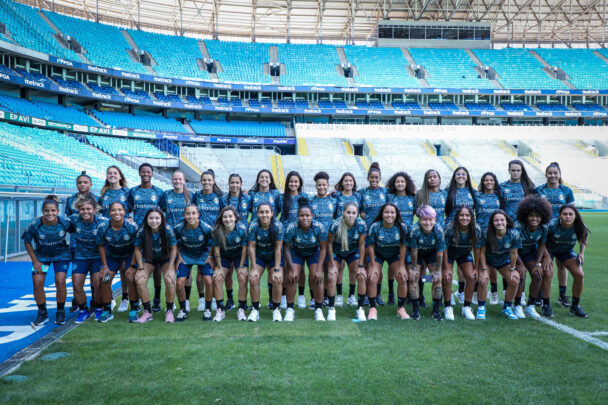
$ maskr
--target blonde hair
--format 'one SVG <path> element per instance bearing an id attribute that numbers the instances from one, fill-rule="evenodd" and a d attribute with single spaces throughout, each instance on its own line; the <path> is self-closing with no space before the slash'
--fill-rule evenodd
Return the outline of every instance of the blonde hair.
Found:
<path id="1" fill-rule="evenodd" d="M 343 214 L 340 218 L 337 229 L 336 234 L 336 239 L 340 242 L 342 251 L 347 251 L 349 246 L 348 239 L 348 231 L 349 229 L 347 225 Z M 353 202 L 348 202 L 345 206 L 343 212 L 350 206 L 353 206 L 358 212 L 358 206 Z M 355 221 L 356 223 L 356 218 Z"/>

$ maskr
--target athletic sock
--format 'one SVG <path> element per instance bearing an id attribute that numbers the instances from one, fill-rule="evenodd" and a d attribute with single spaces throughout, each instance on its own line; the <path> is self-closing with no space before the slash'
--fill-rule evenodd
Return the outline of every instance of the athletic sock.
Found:
<path id="1" fill-rule="evenodd" d="M 64 310 L 65 306 L 65 301 L 63 302 L 57 302 L 57 310 Z"/>
<path id="2" fill-rule="evenodd" d="M 504 278 L 502 278 L 502 280 L 503 290 L 506 291 L 508 287 L 508 281 Z"/>
<path id="3" fill-rule="evenodd" d="M 389 290 L 389 294 L 394 294 L 394 279 L 389 279 L 388 284 Z"/>
<path id="4" fill-rule="evenodd" d="M 322 307 L 322 302 L 318 303 L 315 300 L 315 310 L 317 309 L 321 309 Z"/>
<path id="5" fill-rule="evenodd" d="M 211 300 L 209 301 L 206 300 L 205 303 L 205 310 L 211 310 L 211 306 L 212 302 Z"/>
<path id="6" fill-rule="evenodd" d="M 252 301 L 252 304 L 253 308 L 259 311 L 259 301 L 255 302 Z"/>
<path id="7" fill-rule="evenodd" d="M 227 297 L 229 300 L 233 300 L 233 291 L 231 288 L 230 290 L 226 290 L 227 296 Z"/>
<path id="8" fill-rule="evenodd" d="M 46 303 L 42 303 L 44 304 L 39 304 L 37 305 L 39 310 L 42 311 L 47 312 L 47 310 Z"/>
<path id="9" fill-rule="evenodd" d="M 491 293 L 497 293 L 498 289 L 497 291 L 497 283 L 490 283 L 491 285 Z"/>
<path id="10" fill-rule="evenodd" d="M 81 310 L 85 310 L 87 309 L 86 302 L 87 301 L 83 302 L 85 303 L 77 304 L 80 311 Z"/>
<path id="11" fill-rule="evenodd" d="M 418 281 L 419 291 L 419 295 L 424 295 L 424 283 L 421 279 Z"/>
<path id="12" fill-rule="evenodd" d="M 166 306 L 167 310 L 173 310 L 174 306 L 174 303 L 172 302 L 166 302 Z"/>
<path id="13" fill-rule="evenodd" d="M 466 301 L 465 299 L 464 303 L 464 307 L 470 307 L 471 305 L 471 301 Z M 479 305 L 481 302 L 482 301 L 478 301 L 478 302 L 478 306 L 482 306 L 480 305 Z"/>
<path id="14" fill-rule="evenodd" d="M 324 293 L 323 297 L 325 301 L 326 300 L 328 299 L 327 289 L 324 289 Z"/>
<path id="15" fill-rule="evenodd" d="M 312 300 L 314 300 L 314 293 L 312 289 L 309 289 L 310 295 Z"/>
<path id="16" fill-rule="evenodd" d="M 223 300 L 219 300 L 215 301 L 217 302 L 217 307 L 218 309 L 222 309 L 223 311 L 224 307 L 224 300 L 222 299 Z"/>
<path id="17" fill-rule="evenodd" d="M 204 298 L 205 294 L 204 295 L 204 291 L 199 291 L 199 299 L 202 298 Z"/>
<path id="18" fill-rule="evenodd" d="M 381 284 L 377 284 L 377 296 L 380 296 L 381 294 L 382 285 Z"/>
<path id="19" fill-rule="evenodd" d="M 272 295 L 272 284 L 270 283 L 267 284 L 269 295 L 270 298 Z M 271 298 L 270 299 L 271 301 Z"/>
<path id="20" fill-rule="evenodd" d="M 190 286 L 185 286 L 185 292 L 186 300 L 189 300 L 191 292 L 192 287 Z"/>
<path id="21" fill-rule="evenodd" d="M 122 300 L 128 300 L 128 293 L 122 293 Z"/>
<path id="22" fill-rule="evenodd" d="M 407 299 L 406 297 L 398 297 L 398 308 L 400 308 L 404 307 L 404 305 Z"/>
<path id="23" fill-rule="evenodd" d="M 376 306 L 376 297 L 373 298 L 369 297 L 370 308 L 375 308 Z"/>
<path id="24" fill-rule="evenodd" d="M 245 300 L 239 300 L 238 303 L 238 308 L 241 309 L 246 309 L 247 305 L 247 301 Z"/>
<path id="25" fill-rule="evenodd" d="M 580 297 L 574 297 L 573 295 L 572 300 L 572 305 L 575 306 L 579 305 L 580 301 Z"/>
<path id="26" fill-rule="evenodd" d="M 364 306 L 365 294 L 358 294 L 358 307 L 362 307 Z"/>
<path id="27" fill-rule="evenodd" d="M 444 300 L 444 306 L 445 308 L 450 307 L 451 307 L 451 299 L 446 299 L 448 300 Z"/>
<path id="28" fill-rule="evenodd" d="M 550 298 L 543 298 L 543 305 L 549 305 L 550 303 Z"/>
<path id="29" fill-rule="evenodd" d="M 288 308 L 294 309 L 294 304 L 293 302 L 291 303 L 287 303 L 287 308 L 290 309 Z"/>
<path id="30" fill-rule="evenodd" d="M 331 307 L 329 308 L 334 307 L 335 301 L 335 295 L 333 296 L 329 296 L 328 299 L 328 306 Z"/>
<path id="31" fill-rule="evenodd" d="M 517 297 L 515 297 L 514 305 L 516 306 L 520 306 L 521 304 L 521 296 Z"/>
<path id="32" fill-rule="evenodd" d="M 559 296 L 562 297 L 566 296 L 567 286 L 559 286 Z"/>
<path id="33" fill-rule="evenodd" d="M 414 311 L 418 310 L 419 312 L 420 306 L 420 301 L 418 297 L 417 299 L 413 299 L 411 300 L 413 305 L 413 309 Z"/>
<path id="34" fill-rule="evenodd" d="M 111 312 L 111 302 L 109 303 L 104 303 L 103 306 L 103 311 L 106 311 Z"/>
<path id="35" fill-rule="evenodd" d="M 478 301 L 478 308 L 481 307 L 485 307 L 486 302 L 485 300 L 483 301 Z M 469 306 L 471 305 L 470 301 L 469 304 L 468 302 Z"/>
<path id="36" fill-rule="evenodd" d="M 137 300 L 133 301 L 130 301 L 130 304 L 131 310 L 139 310 L 139 301 Z"/>
<path id="37" fill-rule="evenodd" d="M 505 300 L 503 305 L 503 309 L 509 308 L 512 307 L 513 302 L 509 301 L 507 301 Z"/>
<path id="38" fill-rule="evenodd" d="M 273 301 L 272 303 L 273 309 L 278 309 L 280 306 L 280 300 L 279 302 L 275 302 Z"/>
<path id="39" fill-rule="evenodd" d="M 182 300 L 184 301 L 179 301 L 180 309 L 184 310 L 185 312 L 186 308 L 186 300 Z"/>
<path id="40" fill-rule="evenodd" d="M 161 286 L 156 286 L 155 284 L 154 289 L 154 300 L 159 299 L 161 292 Z"/>
<path id="41" fill-rule="evenodd" d="M 144 310 L 148 311 L 149 313 L 153 312 L 151 310 L 150 302 L 148 301 L 149 302 L 142 303 L 142 304 L 144 308 Z"/>
<path id="42" fill-rule="evenodd" d="M 459 281 L 458 284 L 458 293 L 463 293 L 465 288 L 465 282 L 461 281 Z"/>
<path id="43" fill-rule="evenodd" d="M 433 309 L 439 309 L 441 305 L 441 300 L 440 298 L 438 299 L 433 299 Z"/>
<path id="44" fill-rule="evenodd" d="M 305 287 L 302 287 L 298 286 L 298 293 L 300 296 L 304 295 L 305 291 Z"/>
<path id="45" fill-rule="evenodd" d="M 342 295 L 343 293 L 343 285 L 341 282 L 340 284 L 336 284 L 336 294 L 338 295 Z"/>
<path id="46" fill-rule="evenodd" d="M 535 306 L 536 298 L 537 297 L 529 296 L 528 300 L 528 304 L 526 305 L 534 307 Z"/>
<path id="47" fill-rule="evenodd" d="M 354 295 L 355 293 L 356 288 L 356 284 L 349 284 L 349 296 Z"/>

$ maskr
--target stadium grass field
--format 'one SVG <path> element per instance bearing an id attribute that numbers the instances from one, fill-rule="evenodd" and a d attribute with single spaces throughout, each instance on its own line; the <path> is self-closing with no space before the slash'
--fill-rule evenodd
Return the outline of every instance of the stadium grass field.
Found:
<path id="1" fill-rule="evenodd" d="M 430 308 L 424 309 L 421 321 L 399 321 L 395 315 L 395 307 L 380 307 L 378 322 L 353 323 L 354 308 L 337 309 L 337 322 L 316 323 L 310 310 L 297 310 L 295 323 L 272 323 L 270 310 L 262 309 L 259 323 L 236 322 L 236 311 L 230 311 L 223 323 L 203 322 L 201 313 L 193 311 L 189 320 L 180 324 L 166 325 L 159 313 L 151 323 L 143 325 L 127 324 L 127 314 L 119 314 L 107 325 L 87 321 L 47 348 L 44 353 L 67 352 L 71 355 L 51 362 L 36 359 L 25 363 L 16 373 L 30 377 L 22 383 L 0 380 L 0 403 L 219 403 L 449 403 L 608 403 L 608 352 L 551 326 L 531 319 L 512 321 L 500 317 L 501 306 L 489 306 L 487 321 L 465 321 L 460 314 L 461 305 L 456 305 L 456 321 L 439 323 L 431 319 Z M 556 322 L 582 332 L 608 332 L 608 280 L 605 269 L 608 258 L 608 213 L 586 213 L 584 217 L 592 232 L 586 256 L 586 275 L 582 306 L 591 316 L 587 319 L 577 319 L 556 305 L 557 281 L 555 276 L 552 297 Z M 596 337 L 608 343 L 608 335 Z"/>

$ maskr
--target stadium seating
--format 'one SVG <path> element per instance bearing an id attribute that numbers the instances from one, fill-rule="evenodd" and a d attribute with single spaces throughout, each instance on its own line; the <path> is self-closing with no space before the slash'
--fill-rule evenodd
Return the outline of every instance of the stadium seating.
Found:
<path id="1" fill-rule="evenodd" d="M 395 109 L 409 110 L 410 109 L 421 109 L 421 106 L 416 102 L 408 102 L 406 103 L 398 101 L 394 101 L 392 104 Z"/>
<path id="2" fill-rule="evenodd" d="M 127 30 L 139 48 L 149 53 L 157 64 L 153 67 L 158 76 L 190 78 L 208 80 L 209 76 L 208 72 L 199 68 L 197 64 L 197 59 L 202 59 L 202 54 L 195 39 L 183 36 L 174 36 L 147 32 L 136 30 Z"/>
<path id="3" fill-rule="evenodd" d="M 355 83 L 359 86 L 394 87 L 398 87 L 413 88 L 420 87 L 419 81 L 415 78 L 409 75 L 407 71 L 408 62 L 399 48 L 388 48 L 366 47 L 348 45 L 343 47 L 345 55 L 349 63 L 357 68 L 358 74 L 355 78 Z"/>
<path id="4" fill-rule="evenodd" d="M 108 94 L 117 95 L 119 95 L 118 94 L 117 90 L 110 86 L 100 86 L 93 83 L 88 83 L 89 88 L 94 91 Z"/>
<path id="5" fill-rule="evenodd" d="M 464 103 L 465 108 L 472 111 L 483 111 L 483 110 L 487 111 L 491 111 L 496 110 L 494 106 L 488 103 Z"/>
<path id="6" fill-rule="evenodd" d="M 122 88 L 121 91 L 126 95 L 124 96 L 137 97 L 147 99 L 151 99 L 150 95 L 145 91 L 141 90 L 132 91 L 132 90 L 126 88 Z"/>
<path id="7" fill-rule="evenodd" d="M 166 153 L 162 152 L 153 145 L 145 141 L 132 139 L 112 137 L 104 137 L 87 135 L 87 139 L 89 143 L 115 157 L 121 155 L 155 158 L 166 158 L 169 156 Z"/>
<path id="8" fill-rule="evenodd" d="M 454 103 L 450 102 L 436 103 L 438 102 L 429 102 L 428 105 L 431 109 L 436 110 L 445 110 L 458 111 L 458 108 Z"/>
<path id="9" fill-rule="evenodd" d="M 73 80 L 66 80 L 56 77 L 53 78 L 59 85 L 74 88 L 81 90 L 88 91 L 88 89 L 81 83 L 77 81 Z"/>
<path id="10" fill-rule="evenodd" d="M 536 106 L 542 111 L 554 111 L 558 112 L 563 111 L 569 111 L 569 109 L 563 105 L 559 103 L 537 103 Z"/>
<path id="11" fill-rule="evenodd" d="M 12 112 L 35 117 L 63 122 L 94 126 L 100 125 L 92 118 L 78 109 L 65 107 L 60 105 L 36 101 L 29 101 L 25 99 L 4 95 L 0 95 L 0 105 L 8 110 Z"/>
<path id="12" fill-rule="evenodd" d="M 500 104 L 503 109 L 507 111 L 534 111 L 527 104 L 521 103 L 502 103 Z"/>
<path id="13" fill-rule="evenodd" d="M 504 88 L 513 89 L 563 89 L 567 87 L 559 80 L 551 78 L 547 73 L 543 71 L 543 65 L 526 49 L 505 48 L 500 50 L 480 49 L 472 50 L 475 54 L 484 64 L 492 67 L 500 76 L 497 80 Z"/>
<path id="14" fill-rule="evenodd" d="M 131 48 L 118 27 L 101 24 L 62 15 L 47 11 L 44 11 L 47 17 L 60 29 L 63 34 L 72 36 L 83 46 L 85 55 L 93 64 L 132 72 L 145 73 L 147 72 L 142 64 L 136 63 L 131 59 L 127 52 Z"/>
<path id="15" fill-rule="evenodd" d="M 29 72 L 24 69 L 20 68 L 19 67 L 16 71 L 20 74 L 25 78 L 32 80 L 44 82 L 49 83 L 51 82 L 47 77 L 39 73 L 33 71 Z"/>
<path id="16" fill-rule="evenodd" d="M 255 83 L 270 84 L 270 75 L 263 73 L 263 65 L 269 62 L 270 56 L 270 44 L 260 43 L 227 42 L 221 41 L 205 40 L 205 44 L 211 58 L 220 62 L 223 72 L 218 72 L 217 75 L 220 80 L 226 82 Z"/>
<path id="17" fill-rule="evenodd" d="M 176 102 L 180 103 L 183 102 L 183 101 L 179 95 L 175 94 L 165 94 L 161 92 L 155 92 L 154 94 L 157 99 L 163 101 Z"/>
<path id="18" fill-rule="evenodd" d="M 166 132 L 183 133 L 187 132 L 186 128 L 176 120 L 154 115 L 143 115 L 141 114 L 135 115 L 117 112 L 104 112 L 96 110 L 91 110 L 94 116 L 105 124 L 115 128 L 124 128 L 139 129 L 151 131 Z"/>
<path id="19" fill-rule="evenodd" d="M 288 44 L 278 44 L 278 58 L 281 63 L 285 64 L 285 74 L 280 76 L 281 85 L 334 85 L 346 87 L 347 83 L 345 77 L 337 74 L 336 65 L 340 65 L 336 47 L 328 45 Z"/>
<path id="20" fill-rule="evenodd" d="M 569 82 L 577 88 L 582 89 L 596 89 L 608 87 L 608 64 L 594 54 L 592 49 L 535 49 L 536 52 L 548 63 L 552 66 L 556 66 L 564 70 L 569 77 Z"/>
<path id="21" fill-rule="evenodd" d="M 211 105 L 212 103 L 211 99 L 208 97 L 202 97 L 198 98 L 194 96 L 190 96 L 190 94 L 187 98 L 188 102 L 198 104 Z"/>
<path id="22" fill-rule="evenodd" d="M 594 112 L 592 111 L 601 112 L 606 112 L 605 108 L 597 104 L 593 103 L 585 103 L 587 104 L 579 103 L 573 103 L 572 106 L 576 109 L 580 111 L 589 111 Z"/>
<path id="23" fill-rule="evenodd" d="M 484 78 L 479 78 L 473 61 L 467 53 L 461 49 L 435 49 L 413 48 L 408 50 L 416 63 L 425 67 L 429 75 L 425 78 L 431 87 L 442 87 L 489 88 L 494 88 L 492 82 Z"/>
<path id="24" fill-rule="evenodd" d="M 54 37 L 54 31 L 42 18 L 38 13 L 37 9 L 11 1 L 2 1 L 0 4 L 0 21 L 5 24 L 15 42 L 24 47 L 59 57 L 77 61 L 81 61 L 77 54 L 70 50 L 62 47 Z"/>
<path id="25" fill-rule="evenodd" d="M 228 122 L 222 119 L 213 120 L 209 119 L 201 120 L 190 120 L 190 124 L 196 133 L 208 135 L 221 135 L 267 137 L 286 137 L 287 133 L 285 127 L 280 122 L 266 122 L 260 123 L 253 121 L 238 121 L 232 120 Z"/>

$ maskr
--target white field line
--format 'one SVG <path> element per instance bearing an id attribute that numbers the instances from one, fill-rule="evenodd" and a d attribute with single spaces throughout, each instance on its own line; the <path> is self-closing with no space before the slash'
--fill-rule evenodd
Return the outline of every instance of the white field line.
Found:
<path id="1" fill-rule="evenodd" d="M 597 331 L 593 332 L 587 332 L 586 334 L 590 336 L 608 336 L 608 331 Z"/>
<path id="2" fill-rule="evenodd" d="M 537 320 L 574 337 L 596 346 L 604 350 L 608 351 L 608 343 L 594 337 L 590 334 L 601 333 L 607 333 L 605 332 L 595 332 L 587 333 L 578 331 L 570 327 L 548 319 L 542 317 Z"/>

